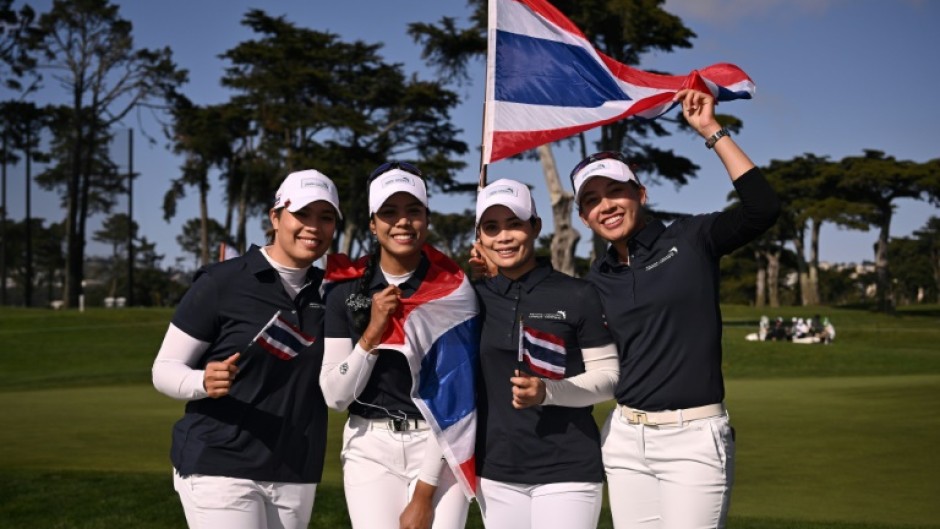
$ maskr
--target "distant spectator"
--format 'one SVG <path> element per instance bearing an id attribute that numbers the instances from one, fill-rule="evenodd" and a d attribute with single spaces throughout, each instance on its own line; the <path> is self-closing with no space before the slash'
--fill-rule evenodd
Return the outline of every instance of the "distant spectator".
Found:
<path id="1" fill-rule="evenodd" d="M 835 329 L 828 317 L 822 319 L 823 332 L 820 334 L 821 342 L 825 344 L 830 344 L 834 339 L 836 335 Z"/>
<path id="2" fill-rule="evenodd" d="M 823 332 L 824 328 L 820 315 L 817 312 L 810 321 L 810 332 L 814 335 L 819 336 Z"/>
<path id="3" fill-rule="evenodd" d="M 758 337 L 760 341 L 764 341 L 768 339 L 768 335 L 770 330 L 770 323 L 769 319 L 766 315 L 762 315 L 760 319 Z"/>
<path id="4" fill-rule="evenodd" d="M 810 328 L 808 322 L 802 318 L 798 318 L 795 325 L 793 332 L 793 337 L 802 339 L 803 338 L 811 337 Z"/>
<path id="5" fill-rule="evenodd" d="M 788 328 L 781 317 L 777 317 L 775 320 L 774 325 L 769 334 L 767 339 L 771 341 L 788 341 L 790 337 Z"/>

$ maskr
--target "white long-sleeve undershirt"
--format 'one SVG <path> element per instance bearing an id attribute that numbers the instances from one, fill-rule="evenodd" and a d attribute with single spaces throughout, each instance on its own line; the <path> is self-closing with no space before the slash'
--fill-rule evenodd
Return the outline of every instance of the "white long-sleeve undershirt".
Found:
<path id="1" fill-rule="evenodd" d="M 543 405 L 550 405 L 572 407 L 583 407 L 599 403 L 613 398 L 615 389 L 619 376 L 619 361 L 615 344 L 611 343 L 602 347 L 586 348 L 582 350 L 585 372 L 573 377 L 557 380 L 544 379 L 546 390 L 546 395 Z"/>
<path id="2" fill-rule="evenodd" d="M 162 393 L 173 398 L 183 400 L 195 400 L 209 396 L 204 387 L 204 370 L 195 368 L 210 343 L 192 337 L 171 323 L 152 367 L 152 380 L 155 388 Z M 295 297 L 307 280 L 307 273 L 310 267 L 298 268 L 288 267 L 274 261 L 268 254 L 265 248 L 261 248 L 260 252 L 268 262 L 277 272 L 283 286 L 291 297 Z"/>
<path id="3" fill-rule="evenodd" d="M 361 394 L 369 380 L 378 356 L 365 351 L 358 343 L 353 347 L 352 338 L 324 338 L 324 357 L 319 379 L 321 390 L 327 405 L 332 409 L 343 411 Z"/>
<path id="4" fill-rule="evenodd" d="M 208 349 L 210 344 L 192 337 L 171 323 L 165 335 L 163 342 L 152 367 L 152 379 L 154 387 L 163 394 L 176 399 L 185 400 L 194 400 L 204 398 L 208 396 L 204 386 L 204 370 L 195 368 L 204 352 Z"/>

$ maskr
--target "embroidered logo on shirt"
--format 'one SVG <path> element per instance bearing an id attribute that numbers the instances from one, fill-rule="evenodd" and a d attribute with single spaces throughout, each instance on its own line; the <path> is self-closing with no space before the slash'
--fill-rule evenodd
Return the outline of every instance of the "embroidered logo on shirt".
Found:
<path id="1" fill-rule="evenodd" d="M 341 375 L 345 375 L 348 371 L 348 363 L 344 363 L 340 365 L 339 370 L 339 371 Z"/>
<path id="2" fill-rule="evenodd" d="M 567 315 L 566 311 L 562 310 L 557 311 L 548 313 L 529 313 L 528 319 L 541 320 L 547 320 L 564 321 L 567 319 Z"/>
<path id="3" fill-rule="evenodd" d="M 649 271 L 657 267 L 673 257 L 679 253 L 677 247 L 673 246 L 666 254 L 657 261 L 649 265 L 644 268 L 645 271 Z"/>

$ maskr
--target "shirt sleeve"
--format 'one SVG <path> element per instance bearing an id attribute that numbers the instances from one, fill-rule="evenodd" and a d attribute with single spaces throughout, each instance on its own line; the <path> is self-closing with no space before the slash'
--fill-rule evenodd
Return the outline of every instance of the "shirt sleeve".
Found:
<path id="1" fill-rule="evenodd" d="M 560 380 L 553 380 L 545 379 L 546 395 L 543 405 L 549 405 L 573 407 L 584 407 L 608 400 L 613 398 L 615 389 L 619 376 L 619 363 L 616 346 L 612 343 L 599 347 L 586 348 L 582 350 L 585 367 L 585 372 L 578 375 Z"/>
<path id="2" fill-rule="evenodd" d="M 192 400 L 204 398 L 208 395 L 204 387 L 204 370 L 196 368 L 203 354 L 209 347 L 209 342 L 199 340 L 187 334 L 171 323 L 152 367 L 152 379 L 154 387 L 162 393 L 175 399 Z"/>
<path id="3" fill-rule="evenodd" d="M 325 323 L 324 357 L 319 379 L 320 387 L 327 405 L 333 409 L 344 411 L 361 393 L 367 384 L 378 357 L 365 351 L 358 343 L 353 344 L 353 338 L 349 326 L 345 299 L 352 284 L 346 283 L 337 286 L 327 297 L 327 305 Z"/>
<path id="4" fill-rule="evenodd" d="M 578 323 L 578 340 L 586 372 L 560 380 L 545 380 L 546 390 L 546 398 L 542 405 L 552 405 L 574 407 L 584 407 L 613 398 L 613 392 L 619 377 L 619 361 L 616 347 L 608 329 L 599 296 L 592 285 L 584 283 L 580 292 L 580 317 Z"/>
<path id="5" fill-rule="evenodd" d="M 577 321 L 578 326 L 577 333 L 579 345 L 582 349 L 606 345 L 614 342 L 608 327 L 599 294 L 593 285 L 585 281 L 580 281 L 581 285 L 579 292 L 579 305 L 578 309 L 580 316 Z"/>
<path id="6" fill-rule="evenodd" d="M 439 479 L 442 471 L 445 466 L 443 456 L 443 452 L 433 433 L 429 432 L 427 438 L 425 449 L 425 456 L 419 471 L 418 479 L 432 486 L 436 487 L 439 483 Z"/>
<path id="7" fill-rule="evenodd" d="M 188 335 L 198 340 L 211 343 L 218 337 L 221 327 L 219 323 L 220 305 L 220 299 L 222 295 L 213 276 L 202 269 L 197 273 L 191 286 L 181 300 L 172 319 L 172 324 Z"/>
<path id="8" fill-rule="evenodd" d="M 324 341 L 324 357 L 319 379 L 320 387 L 326 403 L 330 408 L 341 411 L 346 409 L 361 393 L 369 381 L 378 356 L 368 353 L 357 344 L 353 347 L 351 338 L 331 338 L 327 337 Z"/>
<path id="9" fill-rule="evenodd" d="M 711 226 L 709 233 L 712 245 L 717 255 L 726 255 L 756 239 L 773 225 L 779 215 L 781 206 L 777 195 L 759 168 L 754 167 L 733 182 L 741 203 L 740 207 L 734 207 L 719 213 Z"/>

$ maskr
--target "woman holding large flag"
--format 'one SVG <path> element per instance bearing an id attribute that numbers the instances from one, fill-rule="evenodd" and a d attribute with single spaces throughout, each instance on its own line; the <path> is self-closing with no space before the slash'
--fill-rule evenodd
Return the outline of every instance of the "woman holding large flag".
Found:
<path id="1" fill-rule="evenodd" d="M 314 169 L 290 173 L 278 188 L 269 216 L 273 228 L 267 247 L 252 246 L 244 255 L 202 268 L 176 310 L 153 366 L 153 383 L 162 394 L 187 401 L 185 414 L 173 428 L 171 458 L 174 468 L 174 484 L 182 503 L 189 527 L 201 529 L 306 529 L 312 512 L 317 484 L 322 478 L 328 414 L 317 380 L 323 354 L 324 305 L 319 292 L 323 271 L 311 265 L 330 248 L 341 215 L 336 187 L 330 179 Z"/>
<path id="2" fill-rule="evenodd" d="M 337 284 L 329 294 L 326 325 L 326 346 L 320 382 L 328 407 L 349 411 L 341 454 L 346 502 L 354 529 L 459 529 L 465 525 L 475 477 L 472 473 L 472 449 L 476 420 L 474 375 L 478 342 L 476 299 L 468 280 L 454 262 L 427 244 L 429 213 L 426 185 L 421 170 L 407 162 L 391 162 L 380 165 L 370 176 L 368 204 L 373 245 L 370 255 L 347 267 L 355 279 Z M 460 471 L 469 467 L 469 476 Z"/>
<path id="3" fill-rule="evenodd" d="M 476 284 L 484 316 L 480 350 L 481 372 L 481 414 L 477 444 L 477 466 L 480 477 L 479 502 L 487 529 L 518 529 L 558 527 L 569 529 L 593 529 L 597 525 L 603 498 L 603 471 L 600 449 L 600 435 L 592 414 L 592 404 L 611 399 L 618 374 L 617 352 L 602 315 L 597 294 L 590 284 L 554 270 L 550 263 L 537 260 L 534 247 L 542 226 L 528 188 L 520 182 L 502 178 L 480 190 L 476 207 L 478 250 L 499 272 Z"/>
<path id="4" fill-rule="evenodd" d="M 598 289 L 610 329 L 620 352 L 620 376 L 615 393 L 617 404 L 603 429 L 603 454 L 614 524 L 617 529 L 637 528 L 686 529 L 724 527 L 731 494 L 735 456 L 734 434 L 724 404 L 721 340 L 722 322 L 719 307 L 719 259 L 759 236 L 775 222 L 781 205 L 763 175 L 715 118 L 713 95 L 686 88 L 677 92 L 674 101 L 681 103 L 683 115 L 723 164 L 742 202 L 739 208 L 677 220 L 669 225 L 643 217 L 648 194 L 620 152 L 591 154 L 572 170 L 571 178 L 580 217 L 587 226 L 610 243 L 607 253 L 596 260 L 586 278 Z"/>

